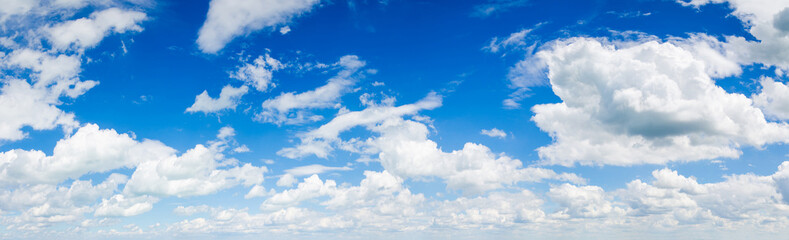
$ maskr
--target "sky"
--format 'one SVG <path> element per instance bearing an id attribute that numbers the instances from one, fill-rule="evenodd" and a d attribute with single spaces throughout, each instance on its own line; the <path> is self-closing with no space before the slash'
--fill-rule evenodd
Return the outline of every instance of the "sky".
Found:
<path id="1" fill-rule="evenodd" d="M 789 235 L 789 84 L 789 0 L 492 0 L 464 1 L 372 0 L 0 0 L 0 239 L 744 239 L 777 239 Z"/>

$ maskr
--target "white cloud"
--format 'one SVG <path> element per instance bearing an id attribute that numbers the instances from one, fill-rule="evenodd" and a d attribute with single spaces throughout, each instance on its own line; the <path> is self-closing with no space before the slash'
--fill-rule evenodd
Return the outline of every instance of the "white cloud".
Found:
<path id="1" fill-rule="evenodd" d="M 523 181 L 540 181 L 544 179 L 557 179 L 583 183 L 583 179 L 573 174 L 558 174 L 548 169 L 536 168 L 523 168 L 522 163 L 503 154 L 494 154 L 485 146 L 467 142 L 462 149 L 450 152 L 443 152 L 435 142 L 427 138 L 429 131 L 425 124 L 409 120 L 402 120 L 402 116 L 413 115 L 422 110 L 440 107 L 442 98 L 433 92 L 426 97 L 416 103 L 399 106 L 383 106 L 373 105 L 361 111 L 354 111 L 341 114 L 320 127 L 300 135 L 301 143 L 295 147 L 279 150 L 279 155 L 291 158 L 303 157 L 314 154 L 325 159 L 333 150 L 335 145 L 344 150 L 369 155 L 378 154 L 378 159 L 386 171 L 400 177 L 422 178 L 437 177 L 442 178 L 450 189 L 461 189 L 467 194 L 475 194 Z M 338 136 L 356 126 L 363 126 L 378 136 L 363 141 L 355 138 L 345 141 Z"/>
<path id="2" fill-rule="evenodd" d="M 298 179 L 297 179 L 291 174 L 283 174 L 276 183 L 277 186 L 288 187 L 292 186 L 294 184 L 298 183 Z"/>
<path id="3" fill-rule="evenodd" d="M 117 8 L 110 8 L 105 10 L 92 13 L 89 18 L 84 18 L 73 20 L 55 25 L 44 29 L 48 40 L 52 43 L 55 48 L 61 50 L 73 48 L 79 51 L 94 47 L 111 31 L 117 33 L 124 33 L 128 31 L 142 31 L 142 28 L 137 24 L 146 19 L 146 14 L 141 12 L 135 11 L 125 10 Z"/>
<path id="4" fill-rule="evenodd" d="M 131 177 L 112 181 L 125 184 L 123 192 L 103 201 L 96 209 L 95 216 L 128 216 L 140 214 L 149 210 L 159 197 L 176 196 L 180 197 L 211 194 L 223 189 L 238 185 L 250 186 L 262 184 L 266 167 L 255 167 L 248 163 L 238 167 L 235 159 L 226 160 L 222 154 L 234 134 L 232 128 L 224 127 L 218 135 L 219 140 L 210 142 L 208 148 L 200 144 L 178 156 L 175 150 L 157 141 L 149 140 L 137 141 L 125 134 L 119 134 L 112 130 L 103 130 L 94 124 L 87 124 L 68 137 L 57 142 L 52 156 L 47 156 L 43 151 L 14 149 L 0 154 L 0 184 L 8 186 L 26 186 L 30 184 L 56 184 L 69 179 L 77 179 L 81 176 L 91 173 L 100 173 L 123 168 L 135 168 Z M 85 195 L 88 200 L 104 195 Z"/>
<path id="5" fill-rule="evenodd" d="M 293 189 L 289 189 L 276 194 L 265 200 L 261 206 L 261 209 L 266 210 L 278 210 L 287 207 L 295 206 L 302 201 L 331 194 L 337 191 L 337 185 L 335 181 L 331 180 L 322 181 L 317 175 L 312 175 L 312 176 L 304 179 L 304 181 L 298 184 L 297 188 Z"/>
<path id="6" fill-rule="evenodd" d="M 218 98 L 213 98 L 208 95 L 207 91 L 205 91 L 195 97 L 195 101 L 192 106 L 186 109 L 186 112 L 195 113 L 193 112 L 213 113 L 228 109 L 234 109 L 239 103 L 241 98 L 247 93 L 249 89 L 246 85 L 236 88 L 235 88 L 230 85 L 226 85 L 222 89 Z"/>
<path id="7" fill-rule="evenodd" d="M 527 190 L 523 190 L 515 193 L 501 192 L 495 192 L 483 197 L 483 196 L 472 198 L 461 197 L 453 200 L 447 200 L 440 202 L 433 202 L 435 221 L 435 225 L 465 229 L 489 228 L 494 226 L 503 227 L 511 227 L 520 224 L 546 221 L 546 215 L 543 211 L 542 208 L 545 201 L 541 199 L 533 193 Z"/>
<path id="8" fill-rule="evenodd" d="M 285 27 L 281 27 L 279 31 L 280 33 L 280 34 L 284 35 L 290 32 L 291 30 L 292 29 L 288 26 L 283 26 Z"/>
<path id="9" fill-rule="evenodd" d="M 448 188 L 463 190 L 465 194 L 476 194 L 495 189 L 522 181 L 529 181 L 536 182 L 545 179 L 555 179 L 576 182 L 585 181 L 574 174 L 558 174 L 548 169 L 529 167 L 523 169 L 521 161 L 511 158 L 504 154 L 495 154 L 486 146 L 469 142 L 465 144 L 462 149 L 449 152 L 444 152 L 434 141 L 427 139 L 428 129 L 424 124 L 412 121 L 399 119 L 390 119 L 372 128 L 373 132 L 381 135 L 368 140 L 369 145 L 378 153 L 379 160 L 383 168 L 398 176 L 415 178 L 432 177 L 438 177 L 444 179 Z"/>
<path id="10" fill-rule="evenodd" d="M 789 126 L 784 123 L 767 122 L 759 109 L 754 107 L 750 99 L 740 94 L 731 94 L 716 85 L 710 76 L 709 60 L 697 59 L 693 53 L 671 43 L 660 43 L 651 41 L 620 47 L 604 44 L 597 40 L 584 38 L 575 38 L 556 42 L 536 55 L 546 64 L 554 93 L 562 99 L 561 103 L 536 105 L 531 109 L 536 113 L 532 119 L 540 129 L 550 134 L 556 140 L 553 144 L 537 149 L 544 163 L 570 166 L 575 164 L 590 165 L 609 165 L 660 164 L 672 161 L 690 161 L 723 157 L 734 158 L 740 155 L 739 146 L 744 145 L 759 147 L 772 143 L 788 142 L 789 138 Z"/>
<path id="11" fill-rule="evenodd" d="M 117 191 L 119 185 L 124 183 L 129 179 L 125 176 L 120 174 L 111 174 L 104 182 L 94 185 L 89 181 L 75 180 L 70 185 L 60 186 L 45 184 L 37 184 L 15 189 L 7 189 L 0 192 L 0 209 L 4 210 L 2 220 L 9 230 L 26 231 L 49 227 L 54 224 L 64 222 L 75 222 L 83 218 L 86 213 L 92 212 L 97 199 L 108 197 Z"/>
<path id="12" fill-rule="evenodd" d="M 286 24 L 292 19 L 310 11 L 321 1 L 317 0 L 266 0 L 262 1 L 256 0 L 211 0 L 206 20 L 199 32 L 197 43 L 201 50 L 206 53 L 216 53 L 236 37 L 249 34 L 253 32 Z"/>
<path id="13" fill-rule="evenodd" d="M 185 207 L 183 206 L 179 206 L 174 209 L 173 208 L 173 213 L 183 216 L 190 216 L 197 213 L 207 212 L 211 210 L 210 206 L 204 205 L 200 205 L 198 206 L 189 206 Z"/>
<path id="14" fill-rule="evenodd" d="M 48 130 L 60 126 L 68 133 L 79 125 L 72 114 L 64 112 L 56 107 L 61 104 L 60 97 L 76 98 L 99 83 L 95 81 L 81 81 L 76 77 L 80 71 L 80 63 L 78 57 L 63 55 L 53 55 L 40 51 L 28 49 L 17 49 L 2 58 L 2 68 L 14 70 L 30 70 L 30 82 L 20 79 L 16 79 L 7 75 L 0 90 L 0 140 L 19 140 L 25 137 L 26 133 L 20 130 L 24 127 L 28 126 L 35 130 Z"/>
<path id="15" fill-rule="evenodd" d="M 725 36 L 725 42 L 721 43 L 727 52 L 730 59 L 734 60 L 743 65 L 749 65 L 755 63 L 761 63 L 767 65 L 775 65 L 785 70 L 789 68 L 789 33 L 789 23 L 789 2 L 783 1 L 757 0 L 705 0 L 679 1 L 676 1 L 686 6 L 691 6 L 698 7 L 706 4 L 715 3 L 727 3 L 732 10 L 732 15 L 738 18 L 744 23 L 744 27 L 757 41 L 753 41 L 737 36 Z"/>
<path id="16" fill-rule="evenodd" d="M 59 141 L 54 148 L 52 156 L 47 156 L 44 152 L 37 150 L 26 150 L 16 149 L 0 153 L 0 183 L 5 185 L 45 183 L 54 184 L 69 179 L 76 179 L 85 174 L 93 172 L 103 172 L 120 168 L 130 168 L 141 162 L 150 159 L 163 158 L 174 153 L 174 150 L 156 141 L 146 140 L 142 142 L 137 142 L 126 134 L 118 134 L 115 130 L 109 129 L 101 130 L 96 124 L 87 124 L 79 129 L 71 136 Z"/>
<path id="17" fill-rule="evenodd" d="M 316 129 L 301 135 L 301 142 L 298 146 L 290 148 L 285 148 L 277 152 L 278 155 L 284 156 L 290 158 L 298 158 L 314 154 L 319 157 L 326 158 L 333 149 L 330 143 L 340 141 L 338 137 L 340 133 L 357 126 L 370 126 L 391 118 L 398 118 L 402 116 L 413 115 L 422 110 L 428 110 L 438 108 L 442 103 L 442 97 L 432 91 L 424 98 L 416 103 L 399 106 L 371 106 L 361 111 L 346 112 L 337 116 L 329 122 Z"/>
<path id="18" fill-rule="evenodd" d="M 238 67 L 237 71 L 231 73 L 230 77 L 242 81 L 247 85 L 254 87 L 257 91 L 264 92 L 270 88 L 276 86 L 272 80 L 273 76 L 273 72 L 283 69 L 286 66 L 276 59 L 272 58 L 268 53 L 260 56 L 253 61 L 253 63 L 245 63 L 241 66 Z"/>
<path id="19" fill-rule="evenodd" d="M 103 199 L 101 203 L 97 207 L 94 213 L 94 216 L 133 216 L 141 214 L 150 210 L 153 208 L 153 204 L 157 202 L 158 198 L 147 196 L 140 196 L 129 198 L 121 194 L 117 194 L 108 199 Z"/>
<path id="20" fill-rule="evenodd" d="M 353 170 L 349 167 L 331 167 L 325 166 L 318 164 L 313 164 L 311 165 L 301 166 L 285 170 L 286 173 L 295 176 L 303 176 L 316 174 L 320 174 L 325 172 L 334 171 L 348 171 Z"/>
<path id="21" fill-rule="evenodd" d="M 495 128 L 489 130 L 485 129 L 481 130 L 480 134 L 485 135 L 491 137 L 501 138 L 502 139 L 507 137 L 507 133 L 499 129 Z"/>
<path id="22" fill-rule="evenodd" d="M 561 185 L 551 187 L 547 194 L 553 201 L 563 208 L 554 214 L 560 217 L 587 218 L 605 217 L 611 214 L 623 215 L 626 211 L 613 205 L 606 195 L 604 190 L 597 186 L 577 186 L 565 183 Z"/>
<path id="23" fill-rule="evenodd" d="M 752 95 L 752 97 L 754 104 L 762 109 L 769 116 L 779 119 L 785 120 L 789 119 L 789 87 L 783 83 L 775 81 L 771 78 L 764 77 L 760 80 L 761 88 L 761 93 Z"/>
<path id="24" fill-rule="evenodd" d="M 527 46 L 526 39 L 528 35 L 533 29 L 522 29 L 521 31 L 515 32 L 509 35 L 507 38 L 500 40 L 496 36 L 490 41 L 489 45 L 484 47 L 483 49 L 492 53 L 497 53 L 502 50 L 506 50 L 512 48 L 521 48 Z"/>
<path id="25" fill-rule="evenodd" d="M 267 192 L 263 186 L 259 185 L 254 185 L 244 197 L 244 199 L 248 199 L 267 196 L 275 194 L 275 192 L 272 188 L 271 190 Z"/>
<path id="26" fill-rule="evenodd" d="M 360 70 L 367 64 L 356 56 L 349 55 L 343 57 L 334 65 L 340 68 L 337 75 L 328 80 L 327 84 L 312 90 L 300 93 L 288 92 L 267 100 L 262 103 L 263 110 L 255 116 L 261 121 L 279 124 L 296 124 L 319 120 L 323 118 L 318 115 L 314 115 L 306 111 L 310 109 L 333 108 L 339 108 L 339 101 L 341 96 L 351 91 L 351 89 L 362 76 Z"/>

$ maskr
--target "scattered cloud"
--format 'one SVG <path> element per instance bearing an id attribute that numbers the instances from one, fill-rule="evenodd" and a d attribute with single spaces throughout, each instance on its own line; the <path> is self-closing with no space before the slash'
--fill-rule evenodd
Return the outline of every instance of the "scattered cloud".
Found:
<path id="1" fill-rule="evenodd" d="M 319 5 L 320 0 L 266 0 L 262 1 L 248 0 L 239 1 L 231 0 L 212 0 L 209 5 L 209 8 L 206 20 L 199 31 L 197 43 L 201 51 L 205 53 L 216 53 L 222 49 L 235 38 L 244 35 L 254 32 L 279 26 L 288 24 L 292 19 L 308 12 Z"/>

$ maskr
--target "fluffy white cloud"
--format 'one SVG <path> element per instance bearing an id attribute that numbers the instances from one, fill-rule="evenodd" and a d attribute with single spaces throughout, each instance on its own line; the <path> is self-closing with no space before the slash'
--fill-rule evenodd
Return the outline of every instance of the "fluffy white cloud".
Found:
<path id="1" fill-rule="evenodd" d="M 720 182 L 700 184 L 693 178 L 680 175 L 675 171 L 665 169 L 653 171 L 652 175 L 655 179 L 651 185 L 638 180 L 627 183 L 627 188 L 618 190 L 617 194 L 631 208 L 629 215 L 640 217 L 660 217 L 658 224 L 670 225 L 685 224 L 698 224 L 706 222 L 739 222 L 762 223 L 766 221 L 779 224 L 785 224 L 789 223 L 787 216 L 789 209 L 781 200 L 781 180 L 785 174 L 783 167 L 786 161 L 773 176 L 760 176 L 749 174 L 725 176 L 725 180 Z"/>
<path id="2" fill-rule="evenodd" d="M 783 83 L 774 80 L 766 77 L 760 80 L 761 88 L 761 93 L 752 96 L 755 105 L 763 109 L 766 114 L 775 118 L 785 120 L 789 119 L 789 86 Z"/>
<path id="3" fill-rule="evenodd" d="M 424 124 L 408 120 L 396 119 L 390 119 L 372 128 L 372 131 L 381 135 L 368 140 L 371 147 L 378 152 L 378 159 L 383 167 L 397 176 L 417 178 L 430 177 L 438 177 L 444 179 L 448 188 L 462 190 L 467 194 L 475 194 L 513 184 L 522 181 L 540 181 L 544 179 L 556 179 L 583 182 L 581 178 L 572 174 L 558 174 L 548 169 L 528 167 L 523 169 L 521 161 L 509 157 L 504 154 L 495 154 L 486 146 L 469 142 L 464 145 L 462 149 L 449 152 L 445 152 L 438 147 L 437 143 L 427 138 L 429 131 Z"/>
<path id="4" fill-rule="evenodd" d="M 199 32 L 197 43 L 202 51 L 208 53 L 216 53 L 236 37 L 264 29 L 269 28 L 273 29 L 279 25 L 287 24 L 293 18 L 308 12 L 319 4 L 320 0 L 211 0 L 206 20 Z"/>
<path id="5" fill-rule="evenodd" d="M 554 214 L 560 217 L 587 218 L 605 217 L 611 214 L 623 215 L 625 211 L 613 205 L 606 195 L 604 190 L 597 186 L 577 186 L 566 183 L 562 184 L 562 185 L 551 187 L 547 195 L 557 204 L 563 208 Z"/>
<path id="6" fill-rule="evenodd" d="M 100 130 L 96 124 L 87 124 L 76 131 L 73 135 L 59 141 L 54 148 L 52 156 L 47 156 L 44 152 L 37 150 L 26 150 L 16 149 L 0 153 L 0 184 L 7 185 L 45 183 L 54 184 L 69 179 L 75 179 L 87 173 L 98 173 L 120 168 L 130 168 L 141 162 L 151 159 L 159 159 L 174 154 L 174 150 L 156 141 L 148 140 L 137 142 L 126 134 L 118 134 L 115 130 L 109 129 Z"/>
<path id="7" fill-rule="evenodd" d="M 485 197 L 481 196 L 473 198 L 460 197 L 454 200 L 447 200 L 440 202 L 433 202 L 431 205 L 435 208 L 434 213 L 436 225 L 464 229 L 487 228 L 494 226 L 501 227 L 509 227 L 525 223 L 542 222 L 546 220 L 546 215 L 542 209 L 545 201 L 541 199 L 533 193 L 527 190 L 513 193 L 503 192 L 494 192 Z"/>
<path id="8" fill-rule="evenodd" d="M 141 214 L 150 210 L 153 208 L 153 204 L 159 200 L 155 197 L 147 196 L 127 197 L 121 194 L 117 194 L 108 199 L 103 199 L 101 203 L 97 207 L 94 213 L 94 216 L 133 216 Z"/>
<path id="9" fill-rule="evenodd" d="M 499 129 L 495 128 L 491 129 L 485 129 L 481 130 L 480 134 L 485 135 L 491 137 L 501 138 L 502 139 L 507 137 L 507 133 Z"/>
<path id="10" fill-rule="evenodd" d="M 725 41 L 721 43 L 730 59 L 734 60 L 743 65 L 758 63 L 777 66 L 785 70 L 789 69 L 789 33 L 789 2 L 785 1 L 759 0 L 698 0 L 686 1 L 678 0 L 682 5 L 698 7 L 702 5 L 713 3 L 727 3 L 732 10 L 732 15 L 738 18 L 744 23 L 744 27 L 757 41 L 751 41 L 739 36 L 725 36 Z"/>
<path id="11" fill-rule="evenodd" d="M 262 104 L 263 110 L 255 117 L 264 122 L 269 122 L 277 124 L 297 124 L 312 121 L 321 120 L 321 116 L 311 114 L 305 110 L 313 109 L 330 108 L 332 107 L 339 108 L 339 103 L 340 97 L 349 92 L 356 83 L 363 76 L 360 70 L 367 64 L 356 56 L 348 55 L 342 57 L 333 65 L 341 68 L 336 76 L 329 79 L 326 85 L 321 86 L 313 90 L 300 93 L 289 92 L 283 93 L 275 98 L 266 100 Z"/>
<path id="12" fill-rule="evenodd" d="M 92 13 L 88 18 L 84 18 L 73 20 L 55 25 L 51 27 L 45 28 L 47 39 L 52 43 L 55 48 L 60 50 L 72 48 L 76 49 L 80 51 L 85 49 L 94 47 L 111 31 L 117 33 L 124 33 L 128 31 L 143 31 L 139 24 L 140 22 L 146 19 L 146 14 L 142 12 L 119 9 L 120 8 L 110 8 L 105 10 Z"/>
<path id="13" fill-rule="evenodd" d="M 245 63 L 236 70 L 235 72 L 231 73 L 230 77 L 242 81 L 247 85 L 254 87 L 258 91 L 264 92 L 270 88 L 276 86 L 272 80 L 273 76 L 273 72 L 280 70 L 286 67 L 286 66 L 276 59 L 271 57 L 268 53 L 258 57 L 251 63 Z"/>
<path id="14" fill-rule="evenodd" d="M 731 94 L 716 85 L 710 76 L 709 61 L 700 60 L 691 52 L 671 43 L 645 42 L 622 47 L 604 44 L 595 39 L 574 38 L 556 42 L 536 55 L 546 64 L 554 93 L 562 99 L 562 103 L 537 105 L 532 108 L 535 114 L 532 119 L 540 129 L 551 134 L 555 143 L 537 149 L 545 164 L 575 165 L 628 165 L 649 163 L 660 164 L 672 161 L 688 161 L 726 157 L 732 158 L 740 156 L 739 146 L 746 145 L 760 147 L 766 144 L 789 141 L 789 126 L 784 123 L 767 122 L 760 109 L 754 107 L 750 99 L 740 94 Z"/>
<path id="15" fill-rule="evenodd" d="M 111 174 L 106 180 L 101 183 L 94 185 L 89 181 L 77 180 L 66 186 L 59 186 L 47 184 L 38 184 L 16 189 L 7 189 L 0 192 L 0 209 L 5 211 L 2 220 L 8 229 L 23 230 L 37 229 L 61 222 L 75 222 L 83 218 L 86 213 L 92 212 L 97 199 L 108 197 L 117 191 L 118 186 L 126 182 L 129 178 L 120 174 Z"/>
<path id="16" fill-rule="evenodd" d="M 263 174 L 268 171 L 266 167 L 255 167 L 248 163 L 241 166 L 225 167 L 229 165 L 236 165 L 236 160 L 226 160 L 223 153 L 228 147 L 229 137 L 233 135 L 228 133 L 227 127 L 218 134 L 219 140 L 210 142 L 209 147 L 199 144 L 179 156 L 173 154 L 157 158 L 151 158 L 147 161 L 139 163 L 124 189 L 124 193 L 130 195 L 176 196 L 180 197 L 212 194 L 220 190 L 241 184 L 248 187 L 261 184 L 264 180 Z"/>
<path id="17" fill-rule="evenodd" d="M 99 83 L 95 81 L 81 81 L 76 77 L 80 71 L 80 63 L 79 58 L 73 56 L 49 54 L 41 51 L 29 49 L 18 49 L 5 56 L 0 57 L 3 69 L 20 70 L 30 70 L 29 81 L 6 76 L 0 89 L 0 140 L 18 140 L 24 138 L 27 134 L 20 129 L 27 126 L 35 130 L 48 130 L 60 126 L 67 132 L 79 125 L 72 114 L 64 112 L 56 107 L 61 104 L 60 97 L 76 98 Z"/>
<path id="18" fill-rule="evenodd" d="M 247 93 L 249 89 L 246 85 L 236 88 L 229 85 L 222 88 L 219 98 L 213 98 L 208 95 L 207 91 L 205 91 L 195 97 L 195 101 L 192 106 L 186 109 L 186 112 L 195 113 L 193 112 L 213 113 L 228 109 L 234 109 L 239 103 L 241 98 Z"/>

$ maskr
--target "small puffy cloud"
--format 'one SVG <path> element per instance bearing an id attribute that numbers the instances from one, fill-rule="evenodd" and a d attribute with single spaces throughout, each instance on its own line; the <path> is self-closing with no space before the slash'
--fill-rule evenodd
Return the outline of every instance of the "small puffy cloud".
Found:
<path id="1" fill-rule="evenodd" d="M 625 211 L 622 209 L 612 205 L 611 201 L 608 198 L 603 189 L 597 186 L 577 186 L 567 183 L 557 186 L 551 187 L 547 195 L 556 203 L 563 208 L 554 214 L 561 216 L 567 216 L 575 218 L 590 218 L 605 217 L 611 214 L 623 215 Z"/>
<path id="2" fill-rule="evenodd" d="M 261 121 L 279 124 L 296 124 L 320 120 L 321 116 L 311 114 L 306 110 L 315 109 L 330 108 L 334 107 L 338 108 L 340 97 L 352 90 L 352 88 L 363 75 L 360 70 L 367 64 L 356 56 L 350 55 L 342 57 L 335 65 L 340 68 L 339 72 L 324 85 L 312 90 L 300 93 L 291 92 L 283 93 L 275 98 L 266 100 L 262 104 L 263 110 L 255 116 Z"/>
<path id="3" fill-rule="evenodd" d="M 73 20 L 55 25 L 51 27 L 45 28 L 47 38 L 53 45 L 57 49 L 66 49 L 73 48 L 79 50 L 95 47 L 109 32 L 122 33 L 129 31 L 142 31 L 142 28 L 137 24 L 146 19 L 146 14 L 141 12 L 120 9 L 118 8 L 112 8 L 93 13 L 87 18 Z"/>
<path id="4" fill-rule="evenodd" d="M 760 80 L 761 88 L 761 92 L 752 96 L 754 104 L 763 110 L 766 115 L 779 119 L 785 120 L 789 119 L 789 86 L 783 83 L 775 81 L 771 78 L 764 77 Z"/>
<path id="5" fill-rule="evenodd" d="M 104 199 L 98 206 L 94 213 L 94 216 L 104 217 L 107 216 L 116 217 L 121 216 L 125 217 L 138 215 L 151 210 L 153 206 L 158 200 L 157 198 L 148 196 L 127 197 L 121 194 L 117 194 L 108 199 Z"/>
<path id="6" fill-rule="evenodd" d="M 491 137 L 500 138 L 502 139 L 507 137 L 507 133 L 499 129 L 495 128 L 491 129 L 485 129 L 481 130 L 480 134 L 485 135 Z"/>
<path id="7" fill-rule="evenodd" d="M 273 189 L 267 192 L 265 188 L 266 187 L 264 187 L 260 185 L 254 185 L 244 197 L 244 199 L 248 199 L 272 195 L 275 193 Z"/>
<path id="8" fill-rule="evenodd" d="M 273 76 L 273 72 L 283 69 L 285 66 L 281 62 L 267 54 L 258 57 L 251 63 L 245 63 L 236 70 L 235 72 L 231 73 L 230 77 L 244 82 L 245 84 L 254 88 L 258 91 L 264 92 L 270 88 L 276 86 L 272 80 Z"/>
<path id="9" fill-rule="evenodd" d="M 575 38 L 552 43 L 551 47 L 537 53 L 537 57 L 546 64 L 553 92 L 562 99 L 561 103 L 536 105 L 531 109 L 535 114 L 532 119 L 540 129 L 550 134 L 555 141 L 550 146 L 539 147 L 538 151 L 545 164 L 574 165 L 614 165 L 659 164 L 674 161 L 690 161 L 723 157 L 734 158 L 740 155 L 739 146 L 746 145 L 760 147 L 769 144 L 789 141 L 789 124 L 766 121 L 761 110 L 753 106 L 752 100 L 740 94 L 732 94 L 717 86 L 710 76 L 709 61 L 697 58 L 692 52 L 674 44 L 651 41 L 619 47 L 602 43 L 596 39 Z"/>
<path id="10" fill-rule="evenodd" d="M 195 97 L 195 101 L 192 106 L 186 109 L 186 112 L 195 113 L 193 112 L 213 113 L 228 109 L 234 109 L 239 103 L 241 98 L 247 93 L 249 89 L 246 85 L 237 88 L 227 85 L 221 90 L 219 98 L 213 98 L 205 91 Z"/>
<path id="11" fill-rule="evenodd" d="M 273 28 L 277 26 L 286 24 L 292 19 L 310 11 L 319 4 L 320 0 L 265 0 L 261 1 L 257 0 L 212 0 L 209 5 L 209 8 L 206 19 L 198 34 L 197 44 L 202 51 L 206 53 L 215 53 L 222 49 L 234 38 L 264 29 Z"/>
<path id="12" fill-rule="evenodd" d="M 280 34 L 284 35 L 290 32 L 291 30 L 292 29 L 288 26 L 283 26 L 285 27 L 281 27 L 279 31 L 280 33 Z"/>
<path id="13" fill-rule="evenodd" d="M 297 188 L 293 189 L 289 189 L 276 194 L 265 200 L 261 206 L 261 209 L 266 210 L 276 210 L 291 206 L 295 206 L 302 201 L 331 194 L 337 190 L 337 185 L 335 181 L 331 180 L 326 180 L 325 182 L 318 177 L 318 175 L 312 175 L 312 176 L 304 179 L 304 181 L 298 184 Z"/>
<path id="14" fill-rule="evenodd" d="M 298 179 L 297 179 L 291 174 L 283 174 L 276 183 L 277 186 L 281 186 L 286 187 L 292 186 L 294 184 L 298 183 Z"/>

